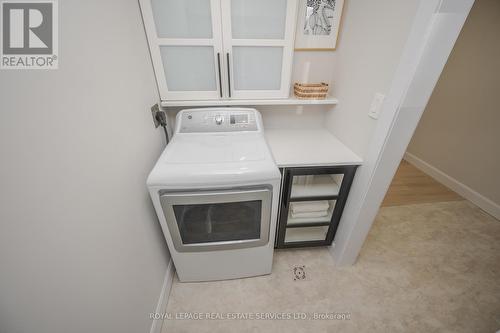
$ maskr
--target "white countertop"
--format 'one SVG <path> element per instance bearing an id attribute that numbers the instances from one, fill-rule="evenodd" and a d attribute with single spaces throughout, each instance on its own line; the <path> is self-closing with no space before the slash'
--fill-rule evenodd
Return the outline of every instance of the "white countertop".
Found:
<path id="1" fill-rule="evenodd" d="M 279 167 L 317 166 L 360 165 L 363 160 L 353 152 L 327 130 L 321 129 L 265 129 L 265 134 L 266 138 L 276 162 Z"/>

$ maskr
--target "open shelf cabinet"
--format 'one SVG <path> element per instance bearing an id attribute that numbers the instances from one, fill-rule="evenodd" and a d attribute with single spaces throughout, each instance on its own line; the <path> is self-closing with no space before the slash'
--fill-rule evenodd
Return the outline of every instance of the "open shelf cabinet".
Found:
<path id="1" fill-rule="evenodd" d="M 287 168 L 282 169 L 283 178 L 276 244 L 277 248 L 320 246 L 331 245 L 335 235 L 356 170 L 357 166 L 337 166 L 333 167 L 309 167 Z"/>

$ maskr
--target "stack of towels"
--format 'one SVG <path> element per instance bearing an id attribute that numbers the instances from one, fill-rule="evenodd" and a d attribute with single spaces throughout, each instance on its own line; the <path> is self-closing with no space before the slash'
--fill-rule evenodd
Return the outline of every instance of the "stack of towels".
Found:
<path id="1" fill-rule="evenodd" d="M 295 202 L 290 203 L 291 218 L 318 218 L 327 216 L 329 212 L 330 205 L 328 201 L 324 200 L 320 201 Z"/>

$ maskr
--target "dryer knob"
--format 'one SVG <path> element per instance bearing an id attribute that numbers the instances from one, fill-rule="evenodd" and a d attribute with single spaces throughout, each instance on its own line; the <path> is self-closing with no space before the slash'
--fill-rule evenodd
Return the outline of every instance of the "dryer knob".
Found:
<path id="1" fill-rule="evenodd" d="M 217 125 L 221 125 L 223 121 L 223 116 L 221 115 L 216 115 L 215 118 L 215 122 Z"/>

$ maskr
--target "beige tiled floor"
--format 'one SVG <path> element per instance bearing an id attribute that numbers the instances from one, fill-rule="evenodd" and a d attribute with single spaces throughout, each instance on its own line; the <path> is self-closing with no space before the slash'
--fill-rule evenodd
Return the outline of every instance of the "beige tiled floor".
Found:
<path id="1" fill-rule="evenodd" d="M 494 219 L 466 201 L 456 201 L 382 208 L 356 265 L 344 268 L 336 268 L 327 249 L 312 249 L 277 251 L 272 274 L 267 276 L 228 281 L 201 283 L 180 283 L 174 280 L 167 311 L 172 314 L 188 312 L 243 313 L 292 313 L 297 312 L 314 313 L 349 312 L 352 319 L 343 321 L 335 320 L 165 320 L 162 333 L 179 332 L 494 332 L 500 329 L 500 222 Z M 293 267 L 305 265 L 306 279 L 298 281 L 293 280 Z"/>

